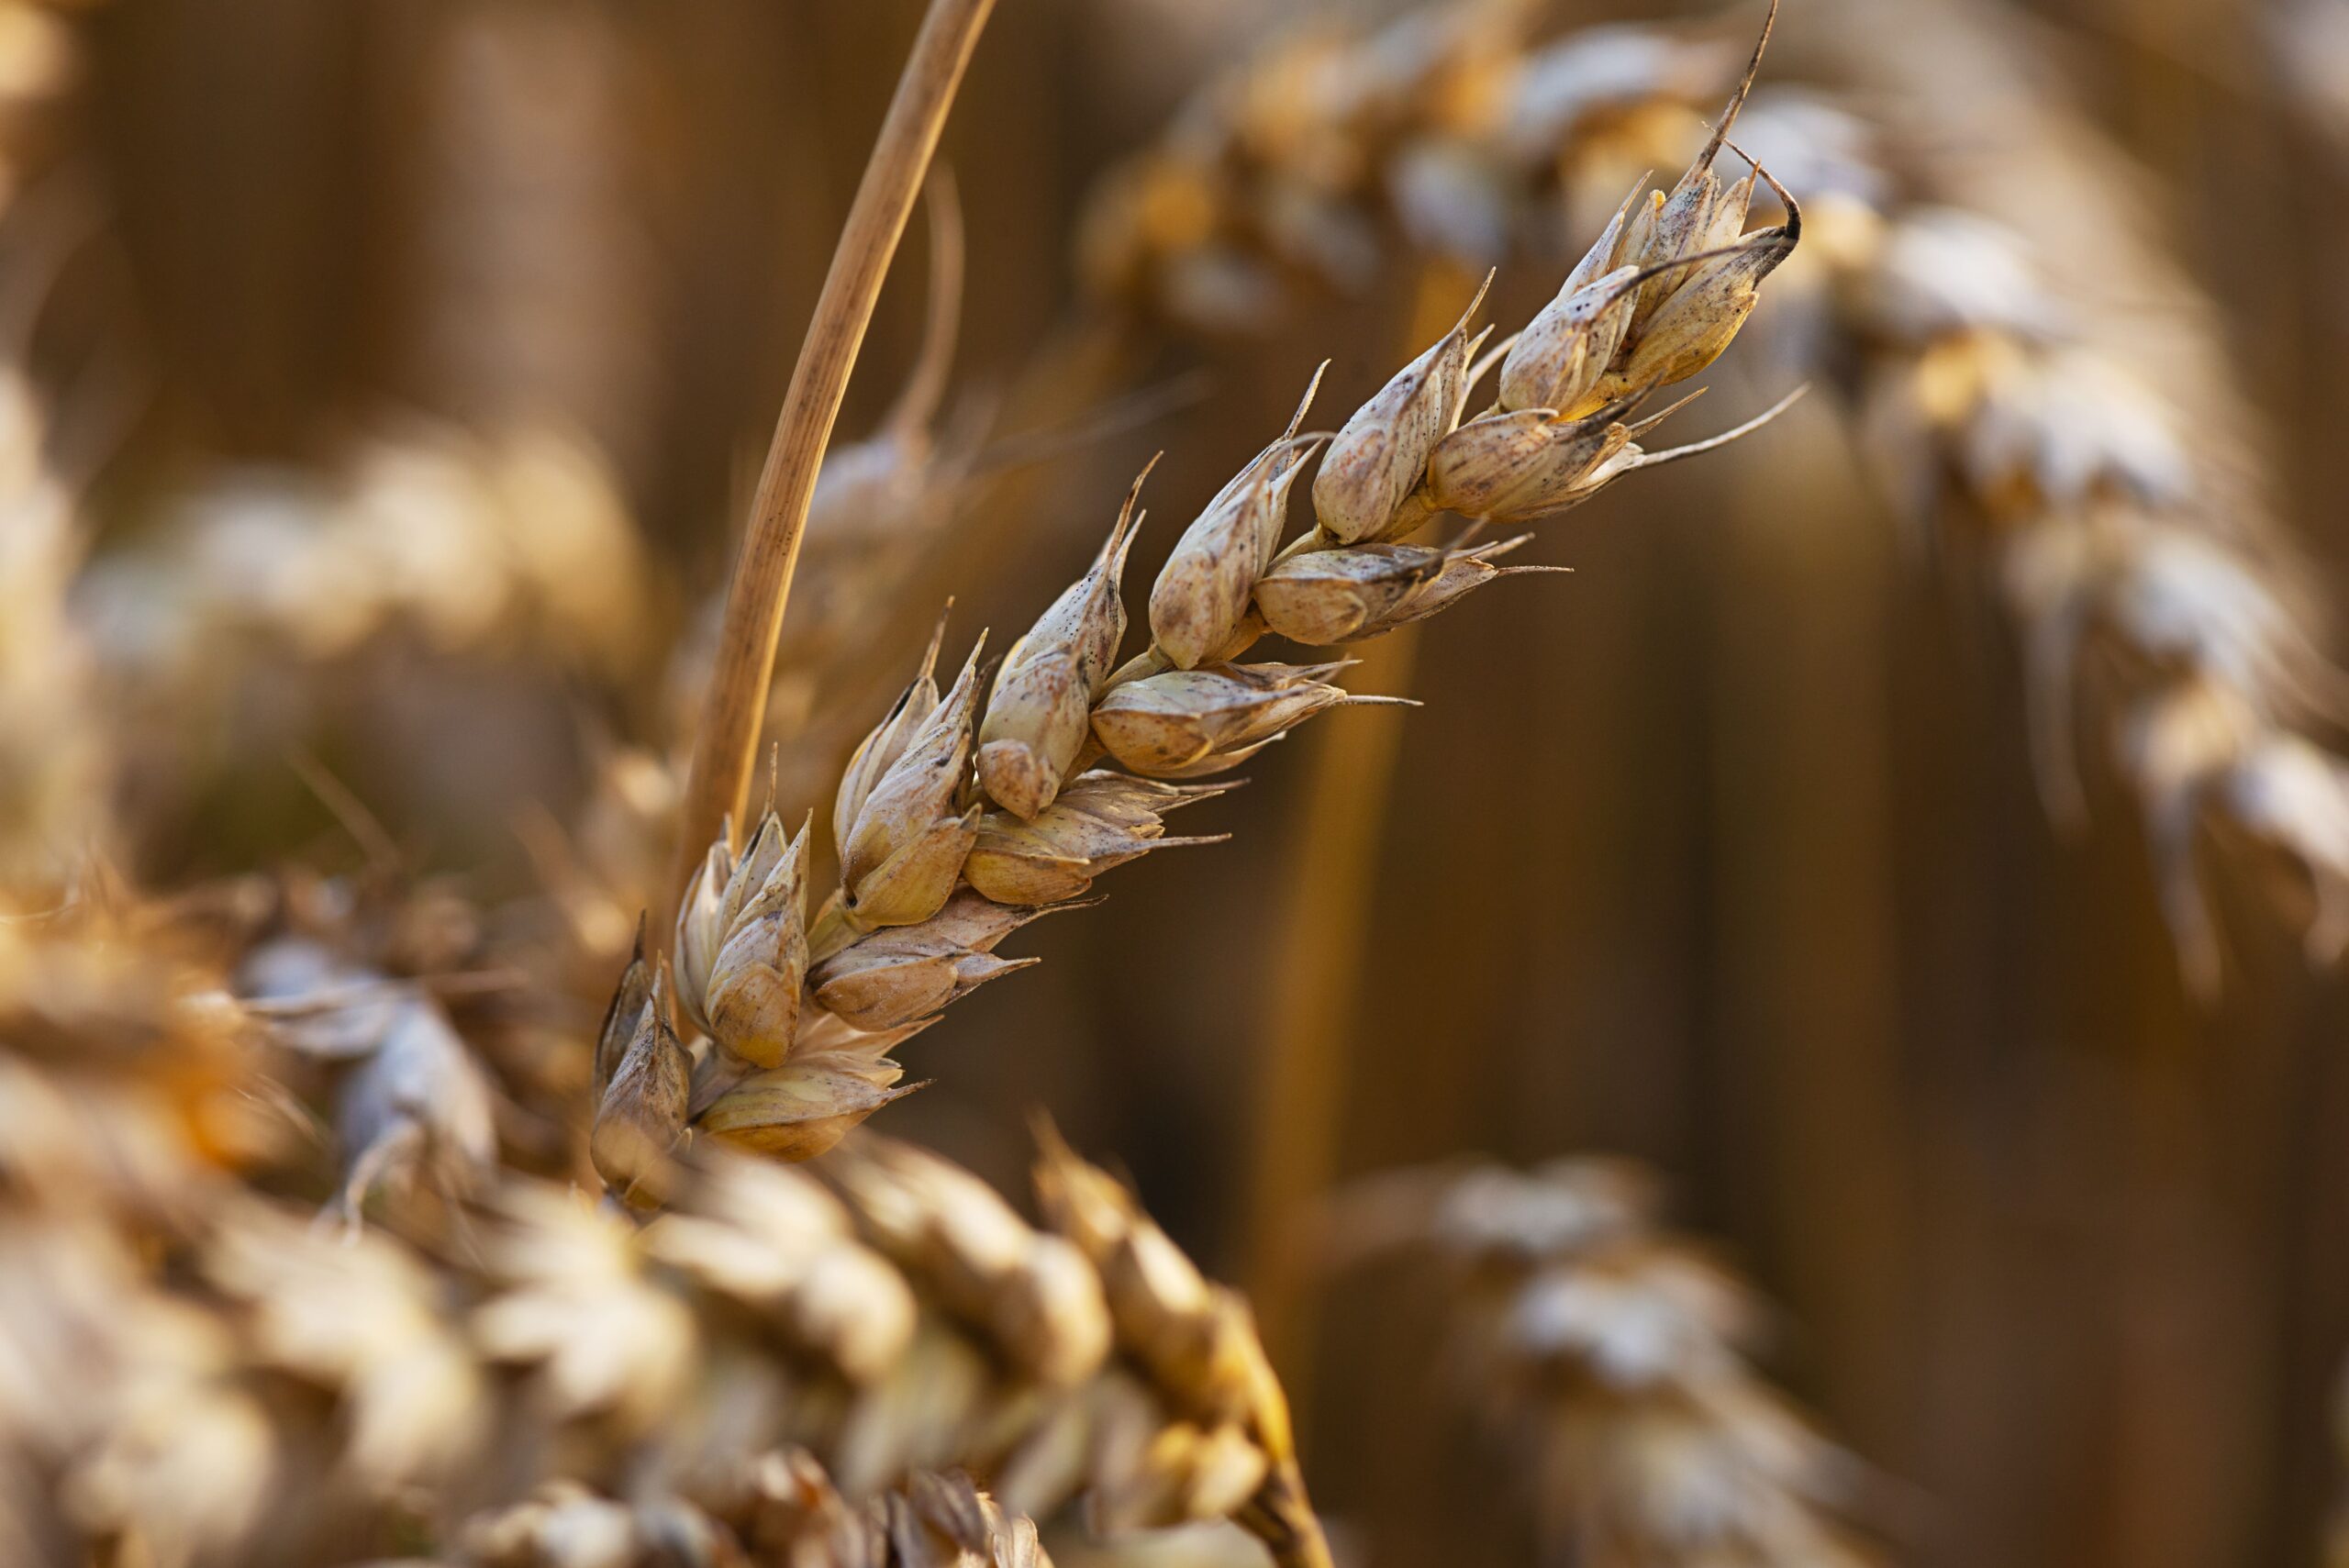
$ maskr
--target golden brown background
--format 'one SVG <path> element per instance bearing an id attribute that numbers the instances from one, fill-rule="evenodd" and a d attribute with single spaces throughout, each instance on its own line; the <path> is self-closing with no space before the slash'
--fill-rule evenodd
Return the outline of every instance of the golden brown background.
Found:
<path id="1" fill-rule="evenodd" d="M 1884 1479 L 1870 1503 L 1900 1559 L 1920 1563 L 2182 1568 L 2311 1561 L 2335 1474 L 2328 1414 L 2349 1330 L 2349 1067 L 2338 978 L 2306 974 L 2289 935 L 2232 917 L 2229 997 L 2207 1015 L 2184 997 L 2125 798 L 2103 791 L 2093 832 L 2067 842 L 2046 824 L 2023 757 L 2015 651 L 1970 592 L 1903 559 L 1831 405 L 1821 395 L 1736 450 L 1617 490 L 1531 547 L 1576 575 L 1506 584 L 1425 637 L 1408 688 L 1426 707 L 1337 715 L 1251 766 L 1252 786 L 1183 828 L 1237 836 L 1128 873 L 1104 910 L 1021 937 L 1048 963 L 967 1002 L 908 1059 L 934 1084 L 885 1119 L 1003 1178 L 1026 1162 L 1026 1111 L 1045 1105 L 1083 1146 L 1119 1153 L 1168 1228 L 1220 1274 L 1257 1285 L 1301 1403 L 1316 1494 L 1391 1562 L 1525 1561 L 1488 1455 L 1436 1395 L 1428 1294 L 1405 1274 L 1265 1278 L 1310 1242 L 1310 1208 L 1269 1209 L 1258 1168 L 1275 977 L 1329 953 L 1283 944 L 1308 758 L 1344 731 L 1400 740 L 1393 801 L 1359 865 L 1361 950 L 1337 952 L 1345 991 L 1331 1178 L 1477 1150 L 1518 1160 L 1613 1150 L 1665 1173 L 1687 1225 L 1715 1236 L 1783 1307 L 1773 1367 Z M 612 462 L 673 615 L 710 590 L 848 198 L 918 13 L 911 1 L 127 0 L 86 15 L 87 118 L 72 130 L 110 221 L 67 282 L 45 350 L 62 366 L 120 354 L 134 411 L 95 492 L 107 546 L 169 526 L 171 497 L 227 466 L 328 467 L 362 433 L 423 417 L 483 430 L 541 422 L 580 430 Z M 2028 83 L 2125 145 L 2176 255 L 2217 299 L 2284 513 L 2336 597 L 2343 583 L 2345 152 L 2283 60 L 2322 71 L 2286 9 L 2203 0 L 2058 0 L 2018 21 L 1988 0 L 1951 4 L 1984 27 L 2021 25 Z M 1052 342 L 1079 309 L 1071 241 L 1090 183 L 1284 9 L 1264 0 L 1005 0 L 978 56 L 944 147 L 968 214 L 971 266 L 958 389 L 1049 407 Z M 1333 353 L 1333 406 L 1362 396 L 1406 350 L 1408 278 L 1312 305 L 1267 339 L 1165 342 L 1128 384 L 1206 373 L 1176 413 L 1079 442 L 973 504 L 1008 540 L 963 595 L 958 624 L 1010 628 L 1079 567 L 1139 460 L 1165 446 L 1138 566 L 1152 572 L 1180 520 L 1282 420 L 1312 362 Z M 567 815 L 585 776 L 580 740 L 529 662 L 460 665 L 397 639 L 346 662 L 334 701 L 295 726 L 417 856 L 491 897 L 530 883 L 513 822 L 528 800 Z M 133 771 L 139 872 L 163 883 L 334 842 L 332 821 L 275 755 L 286 724 L 264 677 L 239 688 L 197 774 Z M 920 240 L 912 239 L 851 391 L 844 431 L 877 417 L 918 335 Z M 1715 400 L 1757 406 L 1784 387 L 1764 350 L 1725 362 Z M 641 731 L 656 672 L 641 664 L 580 700 Z M 1780 58 L 1798 72 L 1820 9 L 1789 0 Z M 1504 273 L 1505 315 L 1542 285 Z M 1573 23 L 1666 8 L 1568 10 Z"/>

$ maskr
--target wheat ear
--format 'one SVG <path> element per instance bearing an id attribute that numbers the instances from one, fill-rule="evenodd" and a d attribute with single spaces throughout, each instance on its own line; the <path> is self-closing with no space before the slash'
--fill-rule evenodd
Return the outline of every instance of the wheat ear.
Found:
<path id="1" fill-rule="evenodd" d="M 676 998 L 687 1030 L 706 1038 L 686 1101 L 634 1087 L 671 1082 L 688 1051 L 659 1006 L 617 1008 L 606 1034 L 628 1095 L 607 1095 L 598 1113 L 599 1168 L 615 1189 L 657 1202 L 664 1154 L 690 1128 L 796 1159 L 814 1154 L 903 1090 L 889 1051 L 967 991 L 1019 966 L 994 951 L 1020 925 L 1084 895 L 1100 873 L 1167 844 L 1163 817 L 1224 786 L 1193 782 L 1226 772 L 1318 712 L 1362 701 L 1331 681 L 1343 665 L 1235 662 L 1268 633 L 1315 645 L 1359 641 L 1426 618 L 1514 569 L 1495 563 L 1524 536 L 1479 545 L 1481 529 L 1537 521 L 1574 506 L 1639 469 L 1682 454 L 1644 449 L 1637 407 L 1654 389 L 1698 372 L 1726 348 L 1753 306 L 1757 285 L 1798 241 L 1800 211 L 1784 192 L 1785 223 L 1744 233 L 1747 200 L 1761 171 L 1725 186 L 1707 165 L 1691 165 L 1670 195 L 1635 192 L 1528 328 L 1479 361 L 1470 328 L 1482 291 L 1444 334 L 1329 436 L 1302 432 L 1319 373 L 1286 430 L 1228 483 L 1178 539 L 1149 599 L 1152 645 L 1119 664 L 1127 621 L 1119 582 L 1141 517 L 1138 478 L 1093 565 L 1012 645 L 985 697 L 976 645 L 941 694 L 936 641 L 911 684 L 848 763 L 829 812 L 840 884 L 808 914 L 809 825 L 790 832 L 772 804 L 738 852 L 730 825 L 716 834 L 690 880 L 675 923 Z M 1288 497 L 1314 448 L 1326 448 L 1310 486 L 1316 526 L 1284 545 Z M 1474 520 L 1449 544 L 1407 542 L 1447 512 Z M 1479 382 L 1497 369 L 1497 402 L 1466 417 Z"/>
<path id="2" fill-rule="evenodd" d="M 772 805 L 739 850 L 722 830 L 692 876 L 675 924 L 673 968 L 640 954 L 623 978 L 597 1044 L 601 1094 L 590 1153 L 614 1195 L 638 1207 L 674 1208 L 696 1190 L 696 1136 L 796 1160 L 819 1153 L 905 1088 L 888 1051 L 970 989 L 1019 966 L 994 951 L 1019 926 L 1083 895 L 1099 873 L 1165 844 L 1162 816 L 1219 788 L 1187 782 L 1224 772 L 1315 713 L 1355 700 L 1328 679 L 1341 667 L 1233 662 L 1269 631 L 1316 642 L 1353 641 L 1425 618 L 1503 573 L 1489 559 L 1514 544 L 1415 546 L 1401 541 L 1448 510 L 1470 514 L 1477 527 L 1546 517 L 1653 461 L 1626 422 L 1649 391 L 1710 363 L 1751 311 L 1755 284 L 1797 243 L 1800 220 L 1744 235 L 1748 179 L 1730 187 L 1697 166 L 1674 189 L 1611 224 L 1532 328 L 1479 362 L 1469 310 L 1330 437 L 1301 434 L 1311 388 L 1288 428 L 1214 497 L 1176 546 L 1151 597 L 1152 647 L 1122 664 L 1121 570 L 1141 518 L 1137 479 L 1094 563 L 1010 648 L 983 704 L 977 646 L 941 692 L 937 639 L 905 694 L 851 760 L 831 804 L 841 884 L 808 915 L 809 821 L 790 831 Z M 1189 1425 L 1170 1448 L 1194 1476 L 1175 1497 L 1221 1496 L 1286 1563 L 1316 1568 L 1329 1558 L 1297 1465 L 1285 1402 L 1240 1298 L 1206 1284 L 1116 1184 L 1053 1145 L 1041 1177 L 1047 1208 L 1104 1277 L 1119 1343 Z M 1311 449 L 1327 444 L 1312 489 L 1317 526 L 1284 547 L 1287 497 Z M 1498 366 L 1499 402 L 1465 418 L 1475 387 Z"/>
<path id="3" fill-rule="evenodd" d="M 1687 1240 L 1658 1228 L 1653 1182 L 1626 1162 L 1566 1158 L 1523 1173 L 1503 1167 L 1407 1171 L 1368 1179 L 1336 1200 L 1333 1256 L 1349 1263 L 1393 1251 L 1440 1260 L 1451 1318 L 1451 1366 L 1460 1401 L 1525 1462 L 1545 1549 L 1553 1561 L 1666 1567 L 1727 1562 L 1818 1568 L 1861 1568 L 1880 1559 L 1845 1522 L 1861 1471 L 1758 1377 L 1744 1355 L 1760 1315 L 1746 1285 Z"/>

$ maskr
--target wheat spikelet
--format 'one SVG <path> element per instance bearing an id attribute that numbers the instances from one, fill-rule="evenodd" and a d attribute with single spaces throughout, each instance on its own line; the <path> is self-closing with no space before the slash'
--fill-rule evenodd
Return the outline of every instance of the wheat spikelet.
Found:
<path id="1" fill-rule="evenodd" d="M 230 979 L 247 1010 L 268 1024 L 273 1043 L 338 1080 L 333 1091 L 336 1141 L 342 1161 L 338 1207 L 351 1220 L 378 1189 L 425 1186 L 436 1193 L 460 1196 L 483 1188 L 499 1162 L 495 1112 L 499 1092 L 476 1049 L 457 1029 L 428 973 L 386 972 L 400 934 L 370 940 L 366 919 L 330 906 L 324 919 L 307 918 L 298 887 L 280 899 L 273 931 L 242 954 Z"/>
<path id="2" fill-rule="evenodd" d="M 1864 1565 L 1880 1560 L 1846 1522 L 1858 1470 L 1756 1374 L 1744 1356 L 1759 1313 L 1746 1285 L 1687 1240 L 1658 1228 L 1653 1182 L 1626 1162 L 1566 1158 L 1522 1173 L 1504 1167 L 1403 1172 L 1369 1179 L 1337 1199 L 1337 1255 L 1358 1259 L 1398 1250 L 1442 1262 L 1458 1396 L 1525 1462 L 1545 1549 L 1556 1560 L 1603 1565 L 1720 1563 Z"/>
<path id="3" fill-rule="evenodd" d="M 2349 771 L 2309 733 L 2338 696 L 2288 559 L 2241 474 L 2231 392 L 2190 295 L 2098 173 L 2092 139 L 2011 85 L 2022 73 L 1989 28 L 1943 7 L 1853 6 L 1813 32 L 1843 77 L 1898 86 L 1927 125 L 1962 112 L 2021 156 L 1956 156 L 1928 142 L 1887 163 L 1882 138 L 1817 102 L 1793 99 L 1758 110 L 1753 144 L 1776 148 L 1815 196 L 1811 217 L 1829 297 L 1802 351 L 1830 373 L 1850 373 L 1855 420 L 1919 532 L 1963 541 L 2016 624 L 2031 666 L 2032 740 L 2049 810 L 2067 823 L 2085 811 L 2072 739 L 2084 706 L 2143 813 L 2185 977 L 2206 998 L 2218 989 L 2221 964 L 2200 847 L 2215 833 L 2231 865 L 2274 871 L 2278 902 L 2299 908 L 2310 959 L 2329 962 L 2349 943 Z M 1550 243 L 1557 212 L 1582 198 L 1578 170 L 1641 164 L 1694 134 L 1687 104 L 1722 72 L 1718 52 L 1661 33 L 1611 28 L 1540 40 L 1528 6 L 1464 0 L 1412 12 L 1381 32 L 1310 34 L 1252 59 L 1102 190 L 1083 248 L 1095 288 L 1124 307 L 1214 330 L 1260 323 L 1301 283 L 1341 284 L 1376 261 L 1384 228 L 1427 250 L 1481 258 Z M 2011 206 L 2076 267 L 2071 295 L 2043 280 L 2017 233 L 1915 195 L 1954 185 L 1965 202 Z M 2125 294 L 2136 308 L 2116 321 L 2086 307 L 2088 292 Z"/>

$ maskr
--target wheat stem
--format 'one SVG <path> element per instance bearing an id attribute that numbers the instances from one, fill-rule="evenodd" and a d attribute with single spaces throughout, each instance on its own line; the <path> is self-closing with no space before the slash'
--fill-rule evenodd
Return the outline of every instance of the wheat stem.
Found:
<path id="1" fill-rule="evenodd" d="M 1316 736 L 1279 934 L 1262 1037 L 1249 1212 L 1256 1230 L 1250 1247 L 1248 1285 L 1268 1343 L 1292 1388 L 1302 1385 L 1310 1357 L 1294 1224 L 1301 1207 L 1328 1187 L 1336 1162 L 1375 873 L 1403 726 L 1392 720 L 1335 727 Z M 1362 684 L 1392 693 L 1408 689 L 1419 628 L 1407 626 L 1362 649 L 1354 673 Z"/>
<path id="2" fill-rule="evenodd" d="M 887 269 L 925 177 L 943 123 L 994 0 L 931 0 L 847 219 L 782 407 L 733 576 L 683 806 L 675 870 L 667 895 L 675 899 L 724 822 L 743 820 L 774 654 L 818 467 Z"/>
<path id="3" fill-rule="evenodd" d="M 1248 1287 L 1264 1340 L 1300 1409 L 1311 1366 L 1310 1314 L 1301 1311 L 1303 1285 L 1294 1226 L 1301 1207 L 1327 1191 L 1335 1169 L 1349 1074 L 1348 1052 L 1369 926 L 1376 862 L 1401 738 L 1399 723 L 1356 723 L 1316 733 L 1308 772 L 1287 898 L 1283 906 L 1262 1036 L 1248 1213 L 1255 1229 L 1249 1256 Z M 1433 261 L 1420 267 L 1406 340 L 1413 344 L 1440 334 L 1456 314 L 1456 301 L 1475 283 L 1453 267 Z M 1407 625 L 1362 648 L 1353 678 L 1364 689 L 1405 695 L 1415 665 L 1419 627 Z"/>

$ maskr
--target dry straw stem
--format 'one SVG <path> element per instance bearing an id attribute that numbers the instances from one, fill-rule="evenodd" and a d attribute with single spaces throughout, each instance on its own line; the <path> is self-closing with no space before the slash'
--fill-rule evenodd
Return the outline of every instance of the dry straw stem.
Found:
<path id="1" fill-rule="evenodd" d="M 1167 845 L 1164 815 L 1228 786 L 1211 782 L 1319 712 L 1362 701 L 1333 682 L 1343 663 L 1239 662 L 1268 633 L 1314 644 L 1361 641 L 1431 617 L 1513 569 L 1495 563 L 1527 536 L 1480 543 L 1486 529 L 1553 517 L 1635 471 L 1703 448 L 1650 452 L 1638 440 L 1664 417 L 1637 414 L 1650 394 L 1708 365 L 1737 334 L 1763 277 L 1797 245 L 1801 217 L 1787 195 L 1785 223 L 1744 233 L 1747 202 L 1762 170 L 1725 185 L 1705 159 L 1681 175 L 1669 197 L 1637 187 L 1526 332 L 1482 355 L 1471 325 L 1480 298 L 1330 435 L 1303 432 L 1319 373 L 1288 427 L 1213 496 L 1176 542 L 1148 601 L 1152 645 L 1119 664 L 1128 622 L 1119 579 L 1141 516 L 1138 477 L 1090 570 L 1015 640 L 990 684 L 976 644 L 942 684 L 941 631 L 904 694 L 848 762 L 829 811 L 840 884 L 809 913 L 807 828 L 790 834 L 772 803 L 738 852 L 730 828 L 716 833 L 683 898 L 674 940 L 683 1023 L 703 1038 L 684 1122 L 669 1095 L 606 1100 L 603 1173 L 615 1188 L 658 1201 L 658 1153 L 695 1129 L 789 1158 L 812 1156 L 904 1089 L 890 1051 L 957 996 L 1019 966 L 995 951 L 1020 924 L 1085 895 L 1100 873 Z M 671 1052 L 659 1007 L 616 1010 L 606 1039 L 619 1080 L 640 1084 Z M 1315 526 L 1284 545 L 1289 500 L 1315 448 L 1324 449 L 1310 487 Z M 1469 519 L 1449 540 L 1413 542 L 1437 517 Z M 1497 400 L 1469 417 L 1487 377 Z"/>
<path id="2" fill-rule="evenodd" d="M 848 217 L 789 387 L 752 504 L 751 517 L 737 562 L 684 802 L 674 888 L 681 889 L 725 822 L 744 820 L 776 646 L 819 464 L 885 272 L 927 171 L 946 116 L 994 0 L 935 0 L 928 10 Z"/>
<path id="3" fill-rule="evenodd" d="M 2202 997 L 2218 992 L 2222 967 L 2209 878 L 2221 869 L 2262 877 L 2320 962 L 2349 947 L 2349 765 L 2318 740 L 2340 719 L 2342 681 L 2323 657 L 2296 565 L 2265 513 L 2241 433 L 2248 424 L 2199 301 L 2115 194 L 2111 153 L 2038 109 L 1978 26 L 1943 6 L 1812 6 L 1810 42 L 1845 77 L 1921 105 L 1919 144 L 1887 160 L 1872 132 L 1820 102 L 1784 98 L 1748 122 L 1756 145 L 1785 146 L 1809 188 L 1825 300 L 1801 349 L 1826 373 L 1847 376 L 1855 422 L 1919 539 L 1936 539 L 1945 559 L 1976 567 L 2016 624 L 2030 670 L 2032 743 L 2049 810 L 2065 825 L 2083 817 L 2089 791 L 2075 757 L 2077 732 L 2093 728 L 2112 776 L 2137 796 L 2185 978 Z M 1547 242 L 1559 182 L 1572 204 L 1577 170 L 1639 162 L 1697 131 L 1687 106 L 1725 61 L 1712 50 L 1657 31 L 1538 38 L 1531 8 L 1504 0 L 1454 0 L 1362 35 L 1323 30 L 1270 49 L 1202 99 L 1155 148 L 1107 184 L 1089 217 L 1085 258 L 1097 289 L 1147 314 L 1214 328 L 1262 324 L 1297 284 L 1346 284 L 1380 256 L 1382 225 L 1438 253 L 1479 258 Z M 1935 137 L 1935 105 L 1994 131 L 1990 147 L 1959 154 Z M 2042 276 L 2024 235 L 2072 267 L 2061 284 Z"/>
<path id="4" fill-rule="evenodd" d="M 1279 1394 L 1236 1298 L 1204 1280 L 1118 1183 L 1053 1142 L 1038 1174 L 1053 1228 L 1038 1229 L 974 1175 L 921 1151 L 868 1140 L 808 1171 L 705 1151 L 679 1164 L 666 1212 L 643 1226 L 563 1186 L 493 1168 L 457 1208 L 384 1207 L 386 1224 L 362 1231 L 325 1224 L 275 1195 L 306 1162 L 308 1135 L 272 1081 L 342 1039 L 358 1050 L 369 1019 L 355 1011 L 232 1001 L 230 970 L 291 966 L 247 944 L 252 915 L 239 888 L 156 906 L 95 884 L 59 913 L 12 909 L 0 923 L 0 1331 L 19 1373 L 0 1407 L 0 1558 L 23 1564 L 116 1560 L 271 1568 L 401 1539 L 461 1562 L 739 1562 L 801 1539 L 802 1514 L 845 1518 L 801 1450 L 852 1500 L 899 1488 L 930 1524 L 938 1491 L 918 1473 L 959 1466 L 983 1477 L 1010 1514 L 1045 1515 L 1083 1494 L 1105 1530 L 1248 1515 L 1273 1540 L 1305 1538 Z M 990 1514 L 981 1562 L 1026 1563 L 1030 1537 Z M 894 1562 L 925 1562 L 893 1528 Z"/>
<path id="5" fill-rule="evenodd" d="M 1460 1398 L 1528 1469 L 1545 1550 L 1552 1559 L 1606 1568 L 1670 1568 L 1729 1562 L 1809 1568 L 1861 1568 L 1880 1559 L 1844 1522 L 1863 1476 L 1857 1463 L 1818 1434 L 1747 1362 L 1760 1312 L 1745 1284 L 1687 1240 L 1658 1228 L 1653 1181 L 1622 1162 L 1564 1159 L 1523 1173 L 1503 1167 L 1408 1171 L 1365 1180 L 1338 1199 L 1333 1245 L 1341 1262 L 1392 1253 L 1440 1261 L 1451 1315 L 1449 1355 Z"/>

